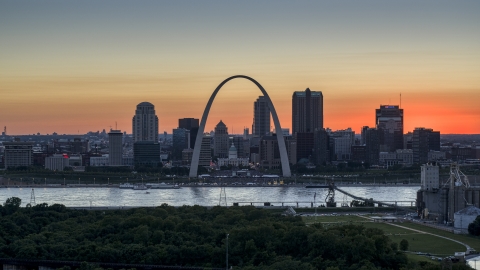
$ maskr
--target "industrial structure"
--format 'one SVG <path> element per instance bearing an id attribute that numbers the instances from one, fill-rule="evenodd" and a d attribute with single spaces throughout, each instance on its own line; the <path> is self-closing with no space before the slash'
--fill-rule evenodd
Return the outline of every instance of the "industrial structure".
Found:
<path id="1" fill-rule="evenodd" d="M 417 211 L 421 218 L 431 220 L 440 223 L 453 225 L 455 221 L 454 214 L 470 206 L 480 207 L 480 187 L 471 186 L 467 176 L 462 173 L 458 164 L 453 163 L 450 168 L 450 172 L 448 180 L 442 184 L 439 177 L 439 167 L 431 164 L 426 164 L 421 167 L 421 187 L 417 194 Z"/>

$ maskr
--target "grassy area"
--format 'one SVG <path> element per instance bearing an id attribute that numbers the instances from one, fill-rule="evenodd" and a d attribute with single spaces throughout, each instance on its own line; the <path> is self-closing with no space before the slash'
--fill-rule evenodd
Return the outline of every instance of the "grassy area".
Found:
<path id="1" fill-rule="evenodd" d="M 408 227 L 414 229 L 420 230 L 425 232 L 432 233 L 453 239 L 464 243 L 475 249 L 475 250 L 480 251 L 480 237 L 476 237 L 469 235 L 458 234 L 454 234 L 449 232 L 421 225 L 422 224 L 413 223 L 407 222 L 409 223 L 403 223 L 402 226 Z"/>
<path id="2" fill-rule="evenodd" d="M 355 215 L 324 215 L 315 217 L 310 216 L 302 217 L 307 224 L 318 223 L 322 223 L 325 227 L 342 225 L 347 224 L 357 224 L 362 225 L 368 228 L 375 228 L 382 229 L 389 238 L 394 242 L 399 243 L 405 238 L 409 243 L 409 251 L 416 252 L 428 253 L 432 255 L 441 257 L 453 255 L 454 252 L 465 251 L 465 247 L 458 243 L 432 235 L 420 233 L 407 229 L 410 228 L 447 237 L 465 243 L 480 251 L 480 239 L 466 235 L 457 235 L 445 231 L 408 222 L 395 224 L 409 228 L 402 228 L 384 223 L 380 222 L 371 222 L 363 217 Z M 415 260 L 422 260 L 434 262 L 429 256 L 421 256 L 414 254 L 408 254 Z"/>

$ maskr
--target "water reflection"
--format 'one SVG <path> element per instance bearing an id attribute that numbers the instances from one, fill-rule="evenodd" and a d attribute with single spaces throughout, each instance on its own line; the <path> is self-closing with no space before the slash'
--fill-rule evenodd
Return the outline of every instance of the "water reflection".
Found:
<path id="1" fill-rule="evenodd" d="M 143 190 L 133 190 L 114 188 L 40 188 L 34 190 L 36 203 L 61 204 L 68 206 L 116 206 L 157 206 L 164 203 L 175 206 L 190 205 L 196 205 L 209 206 L 218 205 L 220 196 L 220 187 L 184 187 L 180 189 L 152 189 L 147 192 Z M 298 202 L 313 202 L 315 193 L 317 204 L 323 203 L 328 191 L 324 189 L 307 189 L 303 187 L 226 187 L 227 205 L 231 205 L 235 202 L 270 202 L 274 203 L 287 202 L 293 203 Z M 346 191 L 360 197 L 371 198 L 381 201 L 415 201 L 418 186 L 385 187 L 355 186 L 357 187 L 341 187 Z M 31 188 L 0 188 L 0 202 L 4 203 L 7 198 L 18 197 L 22 200 L 22 207 L 31 201 Z M 336 192 L 336 202 L 344 202 L 344 195 Z"/>

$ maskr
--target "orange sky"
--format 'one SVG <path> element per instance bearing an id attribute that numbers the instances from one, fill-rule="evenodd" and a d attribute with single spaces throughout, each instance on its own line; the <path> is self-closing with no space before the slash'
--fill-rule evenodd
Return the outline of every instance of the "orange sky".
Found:
<path id="1" fill-rule="evenodd" d="M 480 1 L 453 2 L 413 1 L 391 2 L 370 0 L 362 1 L 329 1 L 293 2 L 280 0 L 242 3 L 207 0 L 203 1 L 171 2 L 155 1 L 138 4 L 126 1 L 84 1 L 61 2 L 47 0 L 40 2 L 18 1 L 2 2 L 0 10 L 0 127 L 7 126 L 7 134 L 59 133 L 73 134 L 112 128 L 117 124 L 122 131 L 131 132 L 131 120 L 137 104 L 144 101 L 154 103 L 159 119 L 160 132 L 171 133 L 177 126 L 179 118 L 200 118 L 207 100 L 217 85 L 227 77 L 239 74 L 251 76 L 262 84 L 272 99 L 283 127 L 291 128 L 291 97 L 293 92 L 306 90 L 322 91 L 324 96 L 324 125 L 334 130 L 351 127 L 358 133 L 363 125 L 374 126 L 375 110 L 382 104 L 398 105 L 401 92 L 405 133 L 417 127 L 433 128 L 443 133 L 480 133 L 480 37 L 478 33 Z M 238 79 L 226 84 L 213 103 L 206 130 L 211 130 L 221 119 L 227 124 L 230 133 L 241 133 L 244 127 L 252 127 L 253 103 L 261 92 L 249 81 Z"/>

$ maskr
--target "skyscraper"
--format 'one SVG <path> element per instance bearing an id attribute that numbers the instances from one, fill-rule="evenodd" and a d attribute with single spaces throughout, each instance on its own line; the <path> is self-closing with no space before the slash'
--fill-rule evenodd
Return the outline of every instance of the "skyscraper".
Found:
<path id="1" fill-rule="evenodd" d="M 311 91 L 308 87 L 304 92 L 300 91 L 294 91 L 292 98 L 292 136 L 297 136 L 294 134 L 301 132 L 313 132 L 317 129 L 323 129 L 323 95 L 321 91 Z"/>
<path id="2" fill-rule="evenodd" d="M 158 142 L 158 118 L 155 113 L 154 105 L 148 102 L 143 102 L 138 104 L 136 109 L 135 114 L 132 120 L 132 131 L 134 142 L 143 141 L 147 141 Z"/>
<path id="3" fill-rule="evenodd" d="M 403 149 L 403 109 L 400 109 L 398 105 L 381 105 L 379 109 L 376 109 L 376 126 L 380 131 L 380 151 L 388 152 L 392 152 L 398 149 Z"/>
<path id="4" fill-rule="evenodd" d="M 179 123 L 178 128 L 181 129 L 185 129 L 189 131 L 189 145 L 185 148 L 190 148 L 194 149 L 195 145 L 196 137 L 198 132 L 199 124 L 199 119 L 193 118 L 182 118 L 184 119 L 179 119 Z"/>
<path id="5" fill-rule="evenodd" d="M 263 96 L 259 96 L 259 97 L 254 103 L 254 116 L 252 128 L 252 134 L 258 136 L 262 136 L 269 135 L 270 131 L 270 110 L 268 106 L 268 102 L 266 98 Z"/>
<path id="6" fill-rule="evenodd" d="M 229 142 L 228 129 L 226 125 L 220 120 L 220 122 L 216 125 L 215 129 L 214 140 L 214 156 L 218 158 L 227 158 L 228 156 Z"/>
<path id="7" fill-rule="evenodd" d="M 119 130 L 112 130 L 108 133 L 109 137 L 109 165 L 112 166 L 121 166 L 122 164 L 123 150 L 122 138 L 123 140 L 123 133 Z"/>
<path id="8" fill-rule="evenodd" d="M 440 151 L 440 131 L 433 131 L 432 129 L 420 128 L 416 128 L 413 132 L 412 144 L 413 154 L 413 162 L 416 164 L 424 164 L 428 162 L 428 155 L 429 151 Z"/>

